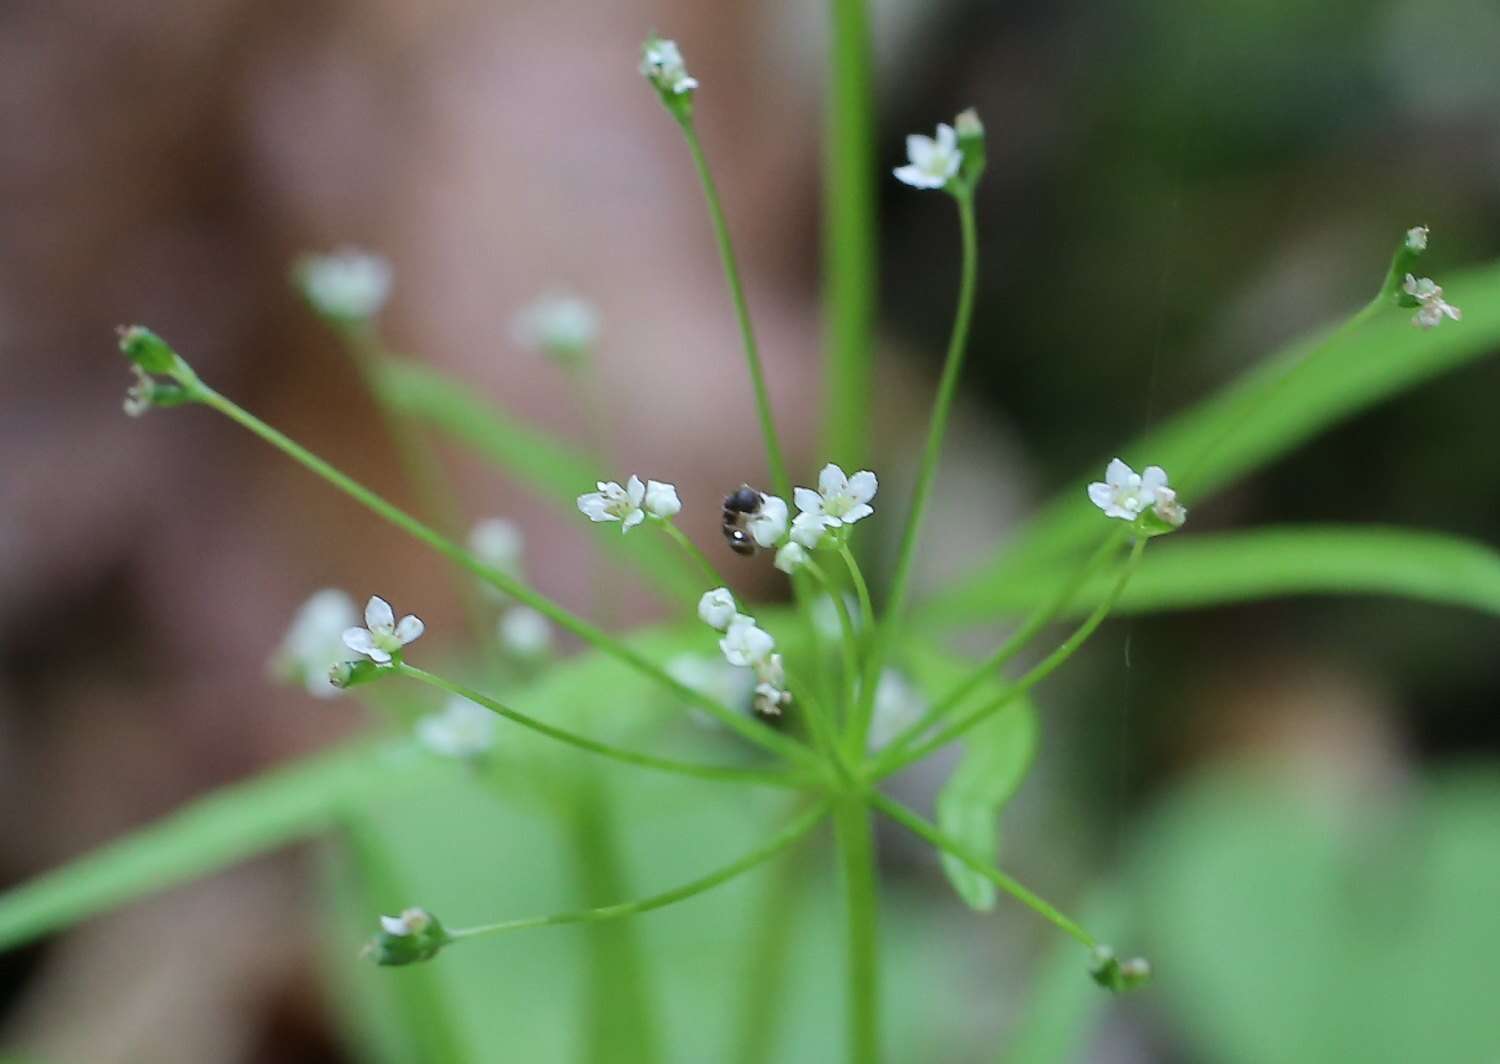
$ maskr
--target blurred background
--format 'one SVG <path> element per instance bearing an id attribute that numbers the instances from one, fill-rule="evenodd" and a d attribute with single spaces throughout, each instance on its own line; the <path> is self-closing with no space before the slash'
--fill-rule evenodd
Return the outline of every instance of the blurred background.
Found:
<path id="1" fill-rule="evenodd" d="M 220 418 L 194 409 L 125 419 L 114 325 L 141 320 L 172 341 L 215 386 L 354 475 L 409 503 L 379 418 L 336 341 L 287 282 L 296 255 L 351 243 L 383 252 L 397 270 L 384 336 L 535 423 L 586 437 L 569 377 L 511 340 L 510 317 L 544 291 L 570 287 L 599 305 L 605 329 L 596 369 L 609 402 L 610 479 L 636 471 L 678 483 L 688 533 L 714 545 L 719 494 L 764 472 L 736 336 L 700 196 L 679 136 L 633 68 L 648 28 L 676 38 L 703 86 L 696 111 L 742 257 L 777 408 L 804 483 L 819 464 L 819 117 L 827 20 L 818 2 L 315 2 L 7 0 L 0 11 L 0 603 L 0 883 L 18 883 L 207 791 L 362 729 L 360 713 L 271 683 L 265 665 L 295 607 L 317 586 L 383 594 L 440 633 L 462 614 L 439 562 Z M 974 104 L 989 126 L 990 168 L 979 199 L 983 275 L 968 375 L 925 564 L 933 580 L 987 554 L 1054 487 L 1299 334 L 1339 319 L 1369 298 L 1406 227 L 1432 226 L 1431 275 L 1500 255 L 1500 9 L 1488 0 L 1246 0 L 1016 5 L 875 3 L 880 165 L 902 163 L 902 138 Z M 1006 820 L 1004 862 L 1052 897 L 1127 921 L 1162 971 L 1158 988 L 1077 1023 L 1052 1059 L 1088 1061 L 1500 1061 L 1500 1031 L 1463 1005 L 1500 945 L 1493 891 L 1500 851 L 1500 626 L 1480 615 L 1399 601 L 1302 599 L 1113 622 L 1041 699 L 1046 711 L 1040 761 Z M 360 1059 L 319 972 L 315 861 L 305 849 L 261 860 L 0 958 L 0 1044 L 41 1062 L 350 1061 Z M 1199 530 L 1305 520 L 1426 526 L 1494 543 L 1500 536 L 1500 451 L 1493 430 L 1500 365 L 1490 359 L 1358 416 L 1192 513 Z M 928 986 L 942 1030 L 923 1059 L 993 1061 L 1020 1031 L 1050 935 L 1005 904 L 976 931 L 925 853 L 896 836 L 884 840 L 894 935 L 933 933 L 948 982 Z M 947 202 L 881 179 L 878 454 L 884 495 L 900 500 L 946 339 L 958 270 L 956 228 Z M 590 609 L 592 529 L 461 454 L 448 454 L 468 518 L 507 515 L 525 530 L 531 580 L 573 609 Z M 1236 766 L 1274 762 L 1275 784 Z"/>

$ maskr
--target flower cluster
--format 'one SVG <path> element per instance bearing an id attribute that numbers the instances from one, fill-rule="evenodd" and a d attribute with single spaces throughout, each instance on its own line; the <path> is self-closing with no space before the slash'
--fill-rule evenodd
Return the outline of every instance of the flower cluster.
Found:
<path id="1" fill-rule="evenodd" d="M 1088 487 L 1088 498 L 1109 517 L 1136 523 L 1150 534 L 1176 530 L 1186 521 L 1187 511 L 1177 499 L 1176 491 L 1168 486 L 1167 474 L 1160 466 L 1150 466 L 1138 474 L 1118 457 L 1108 464 L 1104 481 L 1091 483 Z"/>
<path id="2" fill-rule="evenodd" d="M 688 74 L 680 49 L 674 41 L 653 36 L 644 43 L 639 71 L 664 95 L 682 96 L 694 92 L 699 86 L 699 81 Z"/>
<path id="3" fill-rule="evenodd" d="M 754 618 L 739 611 L 732 593 L 726 588 L 720 587 L 705 593 L 700 599 L 698 610 L 699 617 L 712 628 L 723 633 L 718 646 L 731 667 L 752 669 L 757 679 L 753 702 L 756 712 L 766 715 L 779 715 L 791 701 L 791 695 L 787 688 L 782 656 L 775 652 L 775 639 L 757 624 Z"/>
<path id="4" fill-rule="evenodd" d="M 1408 272 L 1404 278 L 1403 291 L 1418 309 L 1412 320 L 1413 324 L 1424 329 L 1434 328 L 1440 324 L 1445 316 L 1455 321 L 1461 320 L 1462 314 L 1460 309 L 1446 302 L 1443 297 L 1443 289 L 1430 278 L 1417 278 Z"/>
<path id="5" fill-rule="evenodd" d="M 775 567 L 790 575 L 808 562 L 811 552 L 823 544 L 830 533 L 838 534 L 840 530 L 874 512 L 869 503 L 879 487 L 875 475 L 862 470 L 849 477 L 837 465 L 830 463 L 820 473 L 818 490 L 801 487 L 794 489 L 794 500 L 799 512 L 793 519 L 785 499 L 760 492 L 760 507 L 744 521 L 745 530 L 759 548 L 776 548 Z"/>
<path id="6" fill-rule="evenodd" d="M 631 475 L 624 487 L 616 482 L 597 482 L 596 491 L 580 495 L 577 500 L 578 509 L 595 522 L 619 521 L 622 534 L 644 521 L 648 516 L 661 520 L 668 520 L 683 508 L 673 484 L 652 480 L 643 483 L 637 476 Z"/>

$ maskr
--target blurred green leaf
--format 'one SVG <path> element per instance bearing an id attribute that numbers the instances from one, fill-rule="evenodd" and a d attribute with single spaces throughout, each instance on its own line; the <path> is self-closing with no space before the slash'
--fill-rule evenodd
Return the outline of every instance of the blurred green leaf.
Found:
<path id="1" fill-rule="evenodd" d="M 326 828 L 342 809 L 418 785 L 433 762 L 406 742 L 363 743 L 312 758 L 220 790 L 158 821 L 0 896 L 0 948 L 12 947 L 143 896 L 196 878 L 258 853 L 311 835 Z"/>
<path id="2" fill-rule="evenodd" d="M 1190 511 L 1200 510 L 1213 494 L 1345 418 L 1449 370 L 1469 363 L 1500 346 L 1500 264 L 1493 264 L 1444 278 L 1446 295 L 1464 310 L 1464 320 L 1435 330 L 1419 330 L 1410 325 L 1411 312 L 1388 307 L 1360 326 L 1301 340 L 1257 366 L 1218 393 L 1119 449 L 1118 454 L 1134 465 L 1157 464 L 1167 469 Z M 989 596 L 1003 597 L 1006 585 L 1033 570 L 1086 549 L 1108 533 L 1107 524 L 1086 497 L 1086 484 L 1099 478 L 1110 455 L 1105 455 L 1029 522 L 1017 539 L 976 570 L 930 600 L 925 615 L 938 620 L 963 611 L 949 604 L 961 600 L 969 613 Z"/>
<path id="3" fill-rule="evenodd" d="M 576 513 L 576 499 L 602 479 L 624 479 L 619 471 L 599 469 L 589 457 L 541 429 L 521 424 L 510 414 L 480 397 L 473 388 L 428 367 L 406 359 L 388 358 L 372 365 L 372 383 L 383 402 L 399 414 L 427 422 L 465 443 L 542 496 Z M 665 537 L 643 530 L 634 535 L 621 535 L 615 526 L 597 531 L 604 549 L 617 553 L 649 577 L 653 589 L 693 602 L 704 591 L 696 570 Z"/>
<path id="4" fill-rule="evenodd" d="M 1465 607 L 1500 616 L 1500 553 L 1488 546 L 1439 533 L 1370 526 L 1291 526 L 1195 536 L 1187 532 L 1152 545 L 1117 605 L 1116 612 L 1146 612 L 1197 607 L 1295 594 L 1384 594 Z M 945 624 L 976 622 L 1030 609 L 1047 602 L 1071 570 L 1057 565 L 1012 575 L 1002 583 L 958 591 L 931 605 L 923 620 Z M 1114 577 L 1103 573 L 1082 588 L 1069 607 L 1074 614 L 1086 613 L 1107 595 Z"/>

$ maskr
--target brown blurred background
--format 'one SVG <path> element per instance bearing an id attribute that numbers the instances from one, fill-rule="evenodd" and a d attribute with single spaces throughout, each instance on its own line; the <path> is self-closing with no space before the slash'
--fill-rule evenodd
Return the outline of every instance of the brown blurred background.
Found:
<path id="1" fill-rule="evenodd" d="M 694 178 L 676 133 L 634 71 L 637 43 L 651 26 L 677 38 L 703 85 L 697 112 L 744 263 L 776 404 L 802 471 L 816 468 L 819 128 L 824 13 L 818 3 L 317 2 L 7 0 L 0 16 L 0 764 L 0 881 L 18 882 L 205 791 L 353 730 L 357 715 L 269 684 L 264 665 L 294 607 L 318 585 L 386 595 L 439 631 L 460 612 L 437 561 L 221 419 L 197 410 L 124 418 L 125 371 L 110 332 L 120 322 L 150 323 L 219 388 L 348 471 L 405 499 L 378 419 L 335 342 L 286 282 L 295 255 L 352 242 L 384 253 L 398 273 L 383 327 L 392 345 L 443 367 L 535 422 L 583 432 L 566 378 L 509 340 L 509 316 L 543 291 L 565 284 L 601 307 L 615 468 L 676 480 L 690 504 L 683 523 L 700 540 L 715 535 L 712 497 L 762 468 L 729 308 Z M 1377 283 L 1394 235 L 1418 222 L 1433 226 L 1433 273 L 1500 253 L 1500 11 L 1483 0 L 1428 3 L 1262 0 L 1207 7 L 1178 0 L 1015 6 L 948 0 L 924 5 L 878 4 L 879 160 L 897 165 L 902 136 L 976 104 L 990 127 L 991 163 L 980 206 L 984 272 L 967 394 L 931 568 L 952 573 L 1040 494 L 1285 340 L 1355 307 Z M 1376 773 L 1497 751 L 1495 624 L 1410 603 L 1297 602 L 1115 624 L 1089 660 L 1133 663 L 1128 695 L 1086 719 L 1098 669 L 1067 681 L 1054 752 L 1105 851 L 1132 809 L 1187 765 L 1251 744 L 1330 753 Z M 306 957 L 308 910 L 301 863 L 275 857 L 178 893 L 169 903 L 185 928 L 159 939 L 164 902 L 146 904 L 0 961 L 3 1040 L 61 1062 L 340 1060 Z M 1500 370 L 1486 363 L 1357 418 L 1194 515 L 1204 528 L 1312 518 L 1425 525 L 1495 541 L 1500 530 L 1500 463 L 1492 414 Z M 944 341 L 958 264 L 946 205 L 882 180 L 880 347 L 885 394 L 876 467 L 898 484 Z M 507 514 L 524 526 L 533 581 L 572 607 L 587 608 L 589 528 L 541 506 L 487 469 L 453 455 L 468 517 Z M 207 953 L 184 944 L 205 934 L 223 947 Z M 113 978 L 127 956 L 138 978 Z"/>

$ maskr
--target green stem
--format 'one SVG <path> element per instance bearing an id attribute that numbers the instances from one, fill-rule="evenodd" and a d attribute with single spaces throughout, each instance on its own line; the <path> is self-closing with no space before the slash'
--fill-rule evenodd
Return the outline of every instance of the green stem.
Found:
<path id="1" fill-rule="evenodd" d="M 824 381 L 824 455 L 847 468 L 860 468 L 867 454 L 871 400 L 872 339 L 878 260 L 875 243 L 875 180 L 878 172 L 873 145 L 873 92 L 871 33 L 865 0 L 831 0 L 828 111 L 825 121 L 825 177 L 823 185 L 823 252 L 826 349 Z"/>
<path id="2" fill-rule="evenodd" d="M 1086 946 L 1092 948 L 1098 944 L 1096 939 L 1077 923 L 1020 883 L 991 865 L 961 843 L 944 834 L 940 829 L 900 803 L 872 789 L 867 796 L 872 806 L 934 846 L 949 853 L 1002 890 Z"/>
<path id="3" fill-rule="evenodd" d="M 798 788 L 808 785 L 805 778 L 785 773 L 699 764 L 634 752 L 582 736 L 521 713 L 480 692 L 402 662 L 393 666 L 396 673 L 475 703 L 512 722 L 571 746 L 623 763 L 691 777 L 729 782 L 755 783 L 781 787 Z"/>
<path id="4" fill-rule="evenodd" d="M 828 810 L 828 802 L 823 802 L 794 819 L 773 836 L 766 844 L 729 865 L 701 878 L 662 893 L 642 899 L 600 907 L 449 930 L 450 939 L 458 941 L 485 935 L 539 927 L 593 922 L 627 917 L 661 908 L 705 892 L 753 868 L 792 846 L 818 823 Z"/>
<path id="5" fill-rule="evenodd" d="M 793 705 L 801 704 L 806 718 L 809 722 L 816 745 L 826 758 L 840 781 L 847 783 L 852 779 L 850 766 L 840 754 L 838 747 L 837 736 L 825 706 L 813 693 L 811 686 L 802 682 L 801 678 L 788 670 L 786 674 L 787 684 L 794 694 Z"/>
<path id="6" fill-rule="evenodd" d="M 395 526 L 522 603 L 528 605 L 580 639 L 660 683 L 689 703 L 700 706 L 747 740 L 815 770 L 821 770 L 821 763 L 810 751 L 677 680 L 642 653 L 558 605 L 513 576 L 482 563 L 470 553 L 395 506 L 198 380 L 188 383 L 194 399 L 227 416 Z"/>
<path id="7" fill-rule="evenodd" d="M 877 888 L 872 823 L 868 807 L 860 796 L 850 794 L 839 801 L 834 810 L 834 823 L 846 909 L 847 932 L 846 975 L 847 1059 L 853 1064 L 878 1064 L 880 1056 Z"/>
<path id="8" fill-rule="evenodd" d="M 863 632 L 870 634 L 874 626 L 874 613 L 870 594 L 860 566 L 845 542 L 839 545 L 839 552 L 854 585 L 860 610 Z"/>
<path id="9" fill-rule="evenodd" d="M 698 546 L 670 520 L 648 519 L 654 524 L 661 528 L 670 538 L 674 540 L 697 566 L 707 580 L 710 587 L 728 587 L 728 582 Z"/>
<path id="10" fill-rule="evenodd" d="M 962 247 L 961 281 L 955 318 L 943 370 L 935 398 L 922 460 L 898 551 L 897 560 L 881 622 L 872 635 L 855 723 L 867 728 L 873 705 L 875 687 L 893 634 L 899 625 L 907 594 L 920 531 L 931 496 L 947 426 L 963 364 L 977 279 L 977 241 L 972 190 L 961 186 L 953 193 L 959 212 Z"/>
<path id="11" fill-rule="evenodd" d="M 718 192 L 691 117 L 679 117 L 679 124 L 688 146 L 704 192 L 724 273 L 730 290 L 754 393 L 755 402 L 767 453 L 769 469 L 776 494 L 789 499 L 791 495 L 791 484 L 778 435 L 756 340 L 740 273 Z"/>
<path id="12" fill-rule="evenodd" d="M 839 621 L 841 632 L 840 642 L 844 676 L 846 697 L 852 697 L 858 680 L 858 636 L 841 589 L 834 586 L 821 568 L 809 559 L 805 568 L 832 603 Z"/>
<path id="13" fill-rule="evenodd" d="M 1119 578 L 1107 596 L 1069 638 L 1016 682 L 989 702 L 973 710 L 945 729 L 907 752 L 884 754 L 878 758 L 869 777 L 878 779 L 899 771 L 949 743 L 1014 701 L 1048 677 L 1077 651 L 1103 622 L 1125 589 L 1138 566 L 1147 540 L 1143 537 L 1137 539 Z"/>

